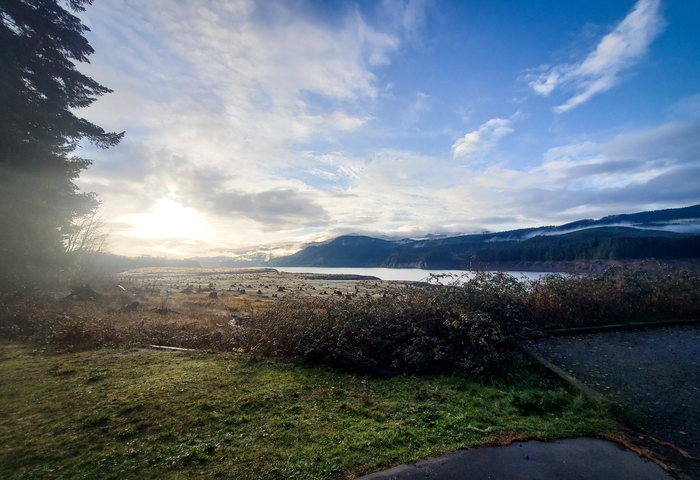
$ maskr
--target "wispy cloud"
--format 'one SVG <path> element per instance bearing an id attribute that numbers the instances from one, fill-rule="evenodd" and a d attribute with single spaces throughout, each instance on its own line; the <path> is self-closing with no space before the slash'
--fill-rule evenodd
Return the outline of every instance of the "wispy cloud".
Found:
<path id="1" fill-rule="evenodd" d="M 385 12 L 387 19 L 392 25 L 395 30 L 401 30 L 405 36 L 412 39 L 416 38 L 426 23 L 426 9 L 428 5 L 433 0 L 383 0 L 381 5 Z"/>
<path id="2" fill-rule="evenodd" d="M 211 0 L 184 2 L 124 0 L 101 0 L 88 10 L 96 56 L 85 72 L 116 91 L 91 107 L 84 116 L 110 130 L 127 130 L 127 137 L 118 147 L 105 152 L 86 146 L 85 156 L 96 161 L 78 181 L 81 189 L 98 192 L 115 224 L 113 245 L 118 253 L 183 255 L 282 251 L 290 253 L 302 243 L 354 232 L 400 237 L 439 233 L 503 230 L 654 207 L 668 207 L 700 202 L 697 186 L 700 181 L 699 103 L 695 97 L 684 100 L 673 122 L 604 140 L 576 136 L 577 142 L 564 142 L 542 154 L 551 144 L 523 153 L 523 161 L 483 162 L 488 153 L 514 157 L 501 148 L 506 143 L 524 144 L 513 132 L 519 114 L 502 118 L 498 112 L 483 117 L 486 121 L 455 132 L 449 117 L 440 115 L 446 103 L 454 111 L 454 97 L 419 83 L 408 87 L 385 66 L 408 51 L 405 46 L 424 25 L 426 1 L 385 0 L 392 17 L 364 16 L 360 7 L 334 12 L 331 20 L 290 8 L 303 2 Z M 600 47 L 580 62 L 548 69 L 560 76 L 540 79 L 542 94 L 566 87 L 588 91 L 586 82 L 612 75 L 616 82 L 620 71 L 602 60 L 632 65 L 642 54 L 623 53 L 614 58 Z M 400 113 L 404 137 L 414 121 L 423 125 L 438 117 L 448 133 L 431 139 L 431 151 L 442 151 L 453 142 L 451 153 L 430 155 L 420 141 L 362 143 L 369 130 L 385 128 L 388 110 Z M 633 25 L 659 21 L 658 2 L 644 1 L 612 32 L 631 43 Z M 471 118 L 484 112 L 468 111 Z"/>
<path id="3" fill-rule="evenodd" d="M 347 197 L 338 196 L 331 204 L 323 203 L 332 219 L 328 229 L 318 233 L 315 239 L 325 239 L 342 233 L 363 232 L 398 237 L 408 237 L 431 233 L 494 231 L 600 217 L 613 213 L 622 213 L 700 203 L 700 194 L 696 183 L 700 176 L 700 123 L 669 122 L 655 127 L 618 135 L 607 140 L 564 144 L 547 151 L 536 165 L 520 170 L 501 164 L 476 169 L 471 162 L 464 163 L 397 150 L 381 151 L 366 159 L 337 155 L 335 165 L 349 164 L 354 172 L 344 191 Z"/>
<path id="4" fill-rule="evenodd" d="M 680 100 L 673 106 L 673 113 L 674 117 L 685 120 L 690 119 L 696 121 L 700 120 L 700 93 Z"/>
<path id="5" fill-rule="evenodd" d="M 86 156 L 96 159 L 95 165 L 78 180 L 84 189 L 99 192 L 114 220 L 132 226 L 130 239 L 121 244 L 134 246 L 143 222 L 166 225 L 174 219 L 163 207 L 196 213 L 201 230 L 197 240 L 214 245 L 255 243 L 281 232 L 287 234 L 325 225 L 331 219 L 322 202 L 329 201 L 325 193 L 286 173 L 290 169 L 323 172 L 298 149 L 317 141 L 332 141 L 361 129 L 374 118 L 368 112 L 379 91 L 373 68 L 389 63 L 409 29 L 420 28 L 421 1 L 396 4 L 397 12 L 413 9 L 398 28 L 369 22 L 357 8 L 349 8 L 328 23 L 296 11 L 289 2 L 240 0 L 202 0 L 172 3 L 165 0 L 103 0 L 84 14 L 92 30 L 90 41 L 100 54 L 85 69 L 87 73 L 116 91 L 85 112 L 90 119 L 110 130 L 128 129 L 128 135 L 119 147 L 106 153 L 86 146 Z M 164 238 L 178 236 L 187 241 L 187 228 L 161 227 L 144 236 Z"/>
<path id="6" fill-rule="evenodd" d="M 596 218 L 613 213 L 623 213 L 699 203 L 700 159 L 700 123 L 669 122 L 652 128 L 621 134 L 602 142 L 587 141 L 561 145 L 548 150 L 537 165 L 520 171 L 502 164 L 479 169 L 470 162 L 458 162 L 401 150 L 383 150 L 367 156 L 353 156 L 344 152 L 325 153 L 303 152 L 310 172 L 317 174 L 318 167 L 328 171 L 327 180 L 338 187 L 332 191 L 304 188 L 254 194 L 230 190 L 241 186 L 232 178 L 222 178 L 213 173 L 209 176 L 172 164 L 173 171 L 165 173 L 165 184 L 179 177 L 188 177 L 188 181 L 179 183 L 178 193 L 183 208 L 206 212 L 201 218 L 209 231 L 218 228 L 224 232 L 217 236 L 192 239 L 144 239 L 140 244 L 133 236 L 126 240 L 116 239 L 124 245 L 175 255 L 178 251 L 212 255 L 226 252 L 229 248 L 265 244 L 276 253 L 291 253 L 305 242 L 326 240 L 342 234 L 361 233 L 398 238 L 419 236 L 429 233 L 473 233 L 485 230 L 495 231 L 565 222 L 585 218 Z M 269 233 L 263 237 L 254 233 L 259 230 Z M 186 199 L 196 199 L 194 206 Z M 306 228 L 289 235 L 296 228 Z"/>
<path id="7" fill-rule="evenodd" d="M 500 138 L 514 130 L 510 127 L 511 119 L 494 118 L 481 125 L 478 129 L 468 133 L 454 143 L 452 147 L 453 153 L 453 158 L 482 155 L 492 149 Z"/>
<path id="8" fill-rule="evenodd" d="M 607 35 L 597 45 L 583 60 L 572 64 L 561 64 L 550 67 L 530 81 L 529 85 L 537 94 L 548 96 L 557 88 L 572 88 L 578 92 L 565 103 L 554 108 L 557 113 L 565 112 L 587 101 L 596 94 L 607 91 L 621 82 L 620 73 L 640 61 L 647 52 L 650 45 L 663 29 L 665 23 L 659 11 L 661 0 L 638 0 L 631 12 Z"/>
<path id="9" fill-rule="evenodd" d="M 416 123 L 420 118 L 421 113 L 425 111 L 429 110 L 430 106 L 429 104 L 431 96 L 417 90 L 415 93 L 415 99 L 410 105 L 404 117 L 404 124 L 408 125 Z"/>
<path id="10" fill-rule="evenodd" d="M 633 208 L 640 210 L 698 203 L 700 197 L 696 184 L 700 176 L 700 122 L 668 122 L 655 127 L 618 135 L 605 142 L 585 142 L 559 146 L 551 149 L 545 153 L 542 164 L 529 170 L 526 175 L 513 177 L 519 179 L 517 196 L 509 200 L 515 208 L 536 211 L 557 211 L 562 213 L 594 217 L 613 207 L 621 212 Z"/>

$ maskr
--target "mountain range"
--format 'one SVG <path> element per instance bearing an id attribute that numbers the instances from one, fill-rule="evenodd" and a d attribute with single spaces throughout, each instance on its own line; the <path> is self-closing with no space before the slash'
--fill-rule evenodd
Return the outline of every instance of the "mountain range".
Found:
<path id="1" fill-rule="evenodd" d="M 259 265 L 284 267 L 295 266 L 336 267 L 444 268 L 451 269 L 467 268 L 487 263 L 589 260 L 615 260 L 653 258 L 662 259 L 700 258 L 700 204 L 690 207 L 608 216 L 597 220 L 587 219 L 556 226 L 547 226 L 492 233 L 439 237 L 434 236 L 418 239 L 385 240 L 359 235 L 345 235 L 320 244 L 312 244 L 291 256 L 273 258 Z M 197 259 L 204 265 L 204 259 Z"/>
<path id="2" fill-rule="evenodd" d="M 669 259 L 700 259 L 700 204 L 688 207 L 608 216 L 597 220 L 585 219 L 558 226 L 546 226 L 499 232 L 449 236 L 429 234 L 421 238 L 390 240 L 360 235 L 345 235 L 325 242 L 310 244 L 291 256 L 271 257 L 261 254 L 239 258 L 224 257 L 198 257 L 187 260 L 180 260 L 140 257 L 134 259 L 106 254 L 93 254 L 93 261 L 115 268 L 126 269 L 146 266 L 221 267 L 366 267 L 460 269 L 488 266 L 509 269 L 508 265 L 543 262 L 560 262 L 584 260 Z"/>

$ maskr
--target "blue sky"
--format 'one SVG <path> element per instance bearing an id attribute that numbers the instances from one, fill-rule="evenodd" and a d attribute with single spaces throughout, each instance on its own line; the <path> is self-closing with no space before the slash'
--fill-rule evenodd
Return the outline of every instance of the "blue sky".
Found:
<path id="1" fill-rule="evenodd" d="M 686 0 L 453 1 L 405 0 L 365 1 L 98 0 L 81 16 L 92 31 L 87 35 L 96 52 L 81 70 L 115 91 L 80 113 L 107 129 L 128 132 L 120 146 L 103 152 L 85 144 L 82 154 L 96 160 L 77 182 L 82 189 L 99 193 L 112 228 L 111 247 L 116 253 L 185 256 L 241 255 L 252 252 L 291 253 L 305 243 L 352 232 L 394 238 L 504 230 L 700 203 L 700 3 Z"/>

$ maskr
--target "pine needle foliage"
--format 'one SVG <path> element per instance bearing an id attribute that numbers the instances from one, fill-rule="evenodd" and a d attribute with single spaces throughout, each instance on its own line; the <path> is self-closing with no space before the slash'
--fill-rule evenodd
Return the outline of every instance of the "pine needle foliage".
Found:
<path id="1" fill-rule="evenodd" d="M 94 52 L 84 35 L 89 29 L 73 12 L 81 12 L 92 0 L 0 0 L 0 126 L 0 271 L 16 278 L 33 267 L 43 269 L 56 263 L 65 250 L 63 242 L 74 218 L 87 214 L 97 207 L 96 194 L 79 192 L 73 180 L 91 164 L 90 160 L 72 155 L 81 141 L 86 140 L 100 148 L 108 148 L 118 144 L 125 133 L 107 132 L 102 128 L 75 114 L 75 110 L 88 107 L 101 96 L 112 91 L 77 70 L 77 63 L 89 63 L 88 57 Z"/>

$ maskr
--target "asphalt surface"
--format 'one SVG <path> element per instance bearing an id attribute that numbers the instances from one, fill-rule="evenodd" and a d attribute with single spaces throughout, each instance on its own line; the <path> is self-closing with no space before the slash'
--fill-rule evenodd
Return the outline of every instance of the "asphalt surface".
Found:
<path id="1" fill-rule="evenodd" d="M 597 439 L 570 439 L 547 443 L 533 441 L 502 447 L 487 447 L 456 451 L 448 454 L 365 476 L 361 480 L 486 479 L 522 480 L 587 479 L 593 480 L 660 479 L 676 478 L 700 480 L 700 461 L 688 457 L 700 457 L 700 325 L 693 325 L 641 330 L 588 334 L 534 341 L 527 346 L 611 400 L 615 414 L 633 431 L 637 445 L 651 451 L 673 468 L 673 477 L 656 464 L 617 444 Z"/>
<path id="2" fill-rule="evenodd" d="M 481 480 L 666 480 L 673 478 L 656 464 L 617 444 L 597 439 L 581 438 L 562 440 L 550 443 L 534 441 L 515 443 L 505 447 L 482 447 L 458 451 L 362 477 L 357 480 L 446 480 L 450 479 Z"/>
<path id="3" fill-rule="evenodd" d="M 614 412 L 627 425 L 642 434 L 641 440 L 651 438 L 674 445 L 695 457 L 700 457 L 700 325 L 671 327 L 581 335 L 542 340 L 531 343 L 529 347 L 588 386 L 603 394 L 614 403 Z M 671 450 L 658 452 L 691 478 L 700 479 L 700 462 L 687 459 Z M 643 446 L 654 447 L 653 442 Z"/>

